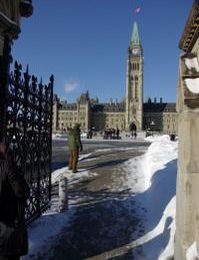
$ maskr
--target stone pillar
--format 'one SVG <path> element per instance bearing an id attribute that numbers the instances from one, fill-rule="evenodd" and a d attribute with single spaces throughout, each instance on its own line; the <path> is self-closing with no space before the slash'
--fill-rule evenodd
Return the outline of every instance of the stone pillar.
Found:
<path id="1" fill-rule="evenodd" d="M 190 110 L 188 109 L 183 111 L 179 115 L 178 129 L 179 139 L 178 169 L 177 186 L 177 205 L 176 224 L 175 247 L 175 260 L 181 260 L 186 259 L 186 251 L 195 240 L 199 244 L 197 227 L 199 227 L 199 161 L 199 109 Z"/>
<path id="2" fill-rule="evenodd" d="M 189 81 L 194 82 L 199 76 L 199 74 L 195 68 L 195 67 L 187 67 L 188 62 L 194 66 L 197 61 L 194 54 L 186 54 L 180 58 L 180 71 L 179 76 L 178 99 L 178 135 L 179 139 L 178 156 L 177 192 L 176 223 L 175 246 L 175 260 L 186 260 L 187 249 L 196 241 L 197 245 L 199 245 L 199 86 L 195 88 L 194 93 Z"/>

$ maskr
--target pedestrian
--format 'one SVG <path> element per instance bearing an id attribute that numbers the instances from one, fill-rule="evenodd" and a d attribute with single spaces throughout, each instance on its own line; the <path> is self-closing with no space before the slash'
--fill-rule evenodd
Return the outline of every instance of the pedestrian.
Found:
<path id="1" fill-rule="evenodd" d="M 118 127 L 116 129 L 116 136 L 118 140 L 119 138 L 120 131 Z"/>
<path id="2" fill-rule="evenodd" d="M 68 143 L 70 155 L 69 162 L 69 169 L 72 170 L 73 173 L 76 173 L 77 171 L 77 166 L 79 155 L 79 151 L 80 153 L 83 149 L 83 148 L 80 135 L 80 124 L 75 124 L 74 128 L 70 129 L 68 139 Z"/>
<path id="3" fill-rule="evenodd" d="M 92 139 L 93 133 L 91 127 L 88 131 L 87 138 L 88 139 Z"/>
<path id="4" fill-rule="evenodd" d="M 1 140 L 0 145 L 0 210 L 0 260 L 19 260 L 21 255 L 26 255 L 28 251 L 28 239 L 27 232 L 25 224 L 25 211 L 26 201 L 29 196 L 29 188 L 24 178 L 21 174 L 19 169 L 11 160 L 10 154 L 5 144 Z"/>
<path id="5" fill-rule="evenodd" d="M 93 135 L 93 132 L 91 127 L 89 134 L 90 139 L 92 139 Z"/>

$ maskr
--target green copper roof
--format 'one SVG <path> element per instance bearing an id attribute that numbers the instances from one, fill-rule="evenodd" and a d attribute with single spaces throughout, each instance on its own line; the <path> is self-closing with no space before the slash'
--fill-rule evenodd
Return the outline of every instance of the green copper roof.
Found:
<path id="1" fill-rule="evenodd" d="M 140 41 L 138 29 L 138 25 L 137 22 L 134 22 L 132 34 L 131 39 L 131 46 L 134 45 L 140 45 Z"/>

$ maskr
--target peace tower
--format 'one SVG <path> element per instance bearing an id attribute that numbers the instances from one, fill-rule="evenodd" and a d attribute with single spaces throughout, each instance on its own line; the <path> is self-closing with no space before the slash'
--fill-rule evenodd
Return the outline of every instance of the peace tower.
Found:
<path id="1" fill-rule="evenodd" d="M 143 51 L 142 46 L 140 40 L 137 22 L 134 22 L 133 28 L 130 45 L 128 51 L 127 67 L 126 80 L 126 120 L 125 118 L 126 124 L 126 129 L 128 130 L 130 125 L 136 125 L 137 130 L 139 131 L 143 129 Z"/>

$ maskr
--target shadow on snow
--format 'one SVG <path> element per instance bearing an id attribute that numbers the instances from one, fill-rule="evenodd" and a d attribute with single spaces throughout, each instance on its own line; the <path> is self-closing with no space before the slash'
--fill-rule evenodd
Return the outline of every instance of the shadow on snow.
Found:
<path id="1" fill-rule="evenodd" d="M 102 253 L 118 250 L 118 256 L 111 259 L 133 259 L 134 253 L 143 254 L 139 247 L 128 251 L 124 247 L 128 244 L 154 229 L 157 225 L 162 217 L 164 211 L 169 202 L 176 193 L 176 159 L 166 164 L 164 169 L 158 171 L 153 175 L 150 188 L 143 193 L 135 194 L 129 189 L 121 192 L 111 192 L 105 189 L 98 191 L 90 191 L 79 184 L 77 192 L 74 187 L 69 190 L 69 197 L 73 200 L 81 199 L 77 205 L 76 212 L 70 226 L 63 230 L 56 242 L 51 249 L 53 257 L 48 259 L 58 259 L 76 260 L 98 255 Z M 164 231 L 162 234 L 147 242 L 143 245 L 149 253 L 149 259 L 156 259 L 160 252 L 168 243 L 170 235 L 170 231 L 168 227 L 172 219 L 168 218 L 165 224 Z M 156 252 L 149 251 L 152 245 L 157 245 Z M 95 177 L 86 182 L 92 182 Z"/>

